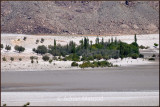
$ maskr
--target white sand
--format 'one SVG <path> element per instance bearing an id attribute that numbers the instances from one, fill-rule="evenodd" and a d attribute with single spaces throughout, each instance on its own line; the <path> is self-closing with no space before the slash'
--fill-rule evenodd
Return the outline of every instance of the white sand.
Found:
<path id="1" fill-rule="evenodd" d="M 8 59 L 7 60 L 6 62 L 2 61 L 2 66 L 1 70 L 4 71 L 33 71 L 37 70 L 41 71 L 50 70 L 58 70 L 71 69 L 71 63 L 73 62 L 71 61 L 54 61 L 50 64 L 49 62 L 44 62 L 41 55 L 38 55 L 38 59 L 38 63 L 37 65 L 36 60 L 32 65 L 31 63 L 30 56 L 37 56 L 33 51 L 32 53 L 32 49 L 37 47 L 39 45 L 53 45 L 55 39 L 57 40 L 57 44 L 65 45 L 66 44 L 70 41 L 72 40 L 79 44 L 79 40 L 80 40 L 84 37 L 82 36 L 61 36 L 43 35 L 39 36 L 35 35 L 13 34 L 1 34 L 1 43 L 5 45 L 10 45 L 12 46 L 12 50 L 8 52 L 4 49 L 1 50 L 2 56 L 3 58 L 4 56 Z M 148 46 L 150 47 L 146 52 L 159 53 L 159 48 L 154 48 L 154 43 L 158 43 L 159 45 L 159 34 L 150 34 L 146 35 L 137 35 L 138 43 L 140 45 Z M 115 65 L 124 66 L 130 65 L 134 65 L 149 64 L 154 62 L 149 62 L 148 60 L 137 58 L 139 59 L 137 59 L 126 58 L 122 60 L 120 59 L 114 60 L 116 59 L 110 59 L 109 62 L 111 62 Z M 129 43 L 132 43 L 134 40 L 134 35 L 127 35 L 123 36 L 113 36 L 112 35 L 113 39 L 116 37 L 122 41 Z M 26 49 L 25 51 L 21 53 L 17 53 L 14 49 L 15 44 L 16 45 L 21 45 L 25 47 Z M 37 44 L 35 43 L 37 39 L 39 40 L 42 38 L 44 38 L 44 43 L 39 43 Z M 96 38 L 96 36 L 88 36 L 88 38 L 94 42 Z M 109 38 L 111 38 L 111 36 L 103 36 L 104 40 L 104 41 L 108 41 Z M 12 63 L 10 60 L 10 57 L 14 57 L 15 59 Z M 23 41 L 24 36 L 25 37 L 27 37 L 26 41 Z M 72 68 L 73 69 L 79 69 L 81 68 L 73 67 Z M 17 60 L 22 57 L 22 61 Z M 145 52 L 145 50 L 143 50 L 144 54 Z M 83 62 L 78 62 L 79 64 Z M 20 41 L 17 40 L 20 39 Z M 101 35 L 100 38 L 102 37 Z"/>
<path id="2" fill-rule="evenodd" d="M 151 92 L 2 92 L 1 95 L 1 100 L 2 104 L 6 104 L 5 103 L 9 106 L 21 106 L 28 102 L 30 102 L 30 105 L 33 106 L 158 106 L 159 104 L 159 92 L 157 91 L 153 91 Z"/>

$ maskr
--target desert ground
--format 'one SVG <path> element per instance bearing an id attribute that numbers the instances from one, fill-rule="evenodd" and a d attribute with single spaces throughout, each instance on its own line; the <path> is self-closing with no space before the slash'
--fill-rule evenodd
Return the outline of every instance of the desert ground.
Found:
<path id="1" fill-rule="evenodd" d="M 100 105 L 117 106 L 158 106 L 159 104 L 159 47 L 155 48 L 154 43 L 159 43 L 159 34 L 137 35 L 138 43 L 140 45 L 149 46 L 149 49 L 140 50 L 140 53 L 144 54 L 144 58 L 133 59 L 129 58 L 119 59 L 112 59 L 108 60 L 114 64 L 119 65 L 119 67 L 103 68 L 91 68 L 81 69 L 77 67 L 71 67 L 72 61 L 53 61 L 51 64 L 42 60 L 41 56 L 36 54 L 32 52 L 32 48 L 36 48 L 38 45 L 42 45 L 42 43 L 37 44 L 34 42 L 38 39 L 44 38 L 44 45 L 48 45 L 53 44 L 54 38 L 59 43 L 63 45 L 67 43 L 71 40 L 74 40 L 79 45 L 79 40 L 83 38 L 83 36 L 73 36 L 37 35 L 5 34 L 1 34 L 1 43 L 5 45 L 12 45 L 12 50 L 7 52 L 6 50 L 2 49 L 1 52 L 1 57 L 5 56 L 7 59 L 7 61 L 1 61 L 1 86 L 2 94 L 1 105 L 5 104 L 10 105 L 20 106 L 30 101 L 30 105 L 45 106 L 63 105 L 68 106 L 96 105 Z M 125 42 L 130 43 L 134 41 L 134 35 L 125 35 L 123 36 L 117 36 L 117 40 L 118 39 Z M 23 53 L 18 53 L 14 51 L 15 44 L 24 46 L 26 49 Z M 31 64 L 30 56 L 38 56 L 39 64 L 35 63 Z M 147 61 L 153 54 L 156 54 L 155 61 Z M 105 41 L 112 37 L 110 36 L 103 36 Z M 88 36 L 89 39 L 95 40 L 96 36 Z M 11 62 L 9 58 L 14 56 L 15 60 Z M 23 37 L 27 37 L 26 41 L 23 41 Z M 19 61 L 18 58 L 22 58 L 22 61 Z"/>

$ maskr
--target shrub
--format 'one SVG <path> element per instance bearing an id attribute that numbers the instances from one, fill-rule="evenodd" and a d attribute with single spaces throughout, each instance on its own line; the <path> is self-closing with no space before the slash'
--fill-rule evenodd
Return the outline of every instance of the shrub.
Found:
<path id="1" fill-rule="evenodd" d="M 3 61 L 7 61 L 5 57 L 2 58 Z"/>
<path id="2" fill-rule="evenodd" d="M 147 60 L 155 60 L 155 58 L 150 58 Z"/>
<path id="3" fill-rule="evenodd" d="M 96 54 L 95 56 L 94 54 L 94 59 L 100 60 L 101 58 L 102 60 L 102 55 L 100 54 Z"/>
<path id="4" fill-rule="evenodd" d="M 7 45 L 6 45 L 5 49 L 8 51 L 11 50 L 11 46 Z"/>
<path id="5" fill-rule="evenodd" d="M 6 107 L 7 105 L 8 104 L 4 104 L 2 105 Z"/>
<path id="6" fill-rule="evenodd" d="M 137 59 L 138 58 L 138 54 L 134 53 L 135 54 L 131 54 L 132 59 Z"/>
<path id="7" fill-rule="evenodd" d="M 51 59 L 56 60 L 57 60 L 57 57 L 55 56 Z"/>
<path id="8" fill-rule="evenodd" d="M 156 57 L 155 53 L 154 55 L 153 53 L 152 57 Z"/>
<path id="9" fill-rule="evenodd" d="M 14 48 L 15 50 L 19 52 L 19 53 L 24 51 L 26 49 L 24 47 L 16 45 Z"/>
<path id="10" fill-rule="evenodd" d="M 159 45 L 156 43 L 154 43 L 154 46 L 157 47 Z"/>
<path id="11" fill-rule="evenodd" d="M 39 42 L 38 38 L 36 41 L 36 44 L 40 43 Z"/>
<path id="12" fill-rule="evenodd" d="M 84 62 L 78 66 L 81 68 L 92 67 L 92 68 L 97 67 L 112 67 L 113 65 L 114 64 L 107 62 L 109 61 L 97 61 L 99 62 L 95 61 L 92 63 L 91 64 L 88 60 L 88 62 Z"/>
<path id="13" fill-rule="evenodd" d="M 48 61 L 49 60 L 49 56 L 46 55 L 41 58 L 45 61 Z"/>
<path id="14" fill-rule="evenodd" d="M 38 57 L 36 56 L 30 56 L 30 58 L 31 60 L 36 59 L 38 59 Z"/>
<path id="15" fill-rule="evenodd" d="M 78 63 L 74 62 L 73 63 L 72 61 L 71 66 L 78 66 Z"/>
<path id="16" fill-rule="evenodd" d="M 44 41 L 43 37 L 42 39 L 41 37 L 41 43 L 45 42 Z"/>
<path id="17" fill-rule="evenodd" d="M 36 52 L 36 49 L 34 48 L 31 50 L 34 52 Z"/>
<path id="18" fill-rule="evenodd" d="M 139 58 L 144 58 L 144 55 L 143 54 L 139 54 Z"/>
<path id="19" fill-rule="evenodd" d="M 12 61 L 14 61 L 14 58 L 12 57 L 9 59 Z"/>
<path id="20" fill-rule="evenodd" d="M 19 58 L 19 61 L 22 61 L 22 58 Z"/>
<path id="21" fill-rule="evenodd" d="M 34 62 L 32 59 L 31 61 L 32 65 Z"/>
<path id="22" fill-rule="evenodd" d="M 50 59 L 49 61 L 50 65 L 52 63 L 52 59 Z"/>
<path id="23" fill-rule="evenodd" d="M 3 49 L 3 44 L 1 44 L 1 49 Z"/>
<path id="24" fill-rule="evenodd" d="M 89 56 L 88 59 L 89 60 L 94 60 L 93 56 Z"/>
<path id="25" fill-rule="evenodd" d="M 27 38 L 28 37 L 24 37 L 23 40 L 25 41 Z"/>
<path id="26" fill-rule="evenodd" d="M 145 49 L 146 47 L 142 45 L 140 45 L 139 48 L 141 49 Z"/>
<path id="27" fill-rule="evenodd" d="M 43 54 L 47 53 L 47 47 L 43 45 L 39 46 L 38 45 L 36 52 L 36 53 Z"/>

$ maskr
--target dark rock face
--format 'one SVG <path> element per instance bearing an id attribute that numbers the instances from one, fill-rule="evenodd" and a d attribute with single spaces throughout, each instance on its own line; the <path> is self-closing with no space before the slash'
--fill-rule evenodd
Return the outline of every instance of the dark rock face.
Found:
<path id="1" fill-rule="evenodd" d="M 153 2 L 143 1 L 139 2 L 139 1 L 130 2 L 126 5 L 125 1 L 2 1 L 1 4 L 1 27 L 2 33 L 13 33 L 36 34 L 83 34 L 93 35 L 122 34 L 133 34 L 138 33 L 136 34 L 159 33 L 159 6 L 158 1 Z"/>

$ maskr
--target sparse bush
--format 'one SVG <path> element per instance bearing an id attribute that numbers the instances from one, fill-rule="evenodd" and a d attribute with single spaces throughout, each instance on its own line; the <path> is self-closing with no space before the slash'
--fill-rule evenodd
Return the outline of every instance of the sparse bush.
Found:
<path id="1" fill-rule="evenodd" d="M 2 43 L 1 45 L 1 49 L 5 48 L 4 47 Z"/>
<path id="2" fill-rule="evenodd" d="M 45 55 L 41 58 L 45 61 L 48 61 L 49 60 L 49 56 Z"/>
<path id="3" fill-rule="evenodd" d="M 132 59 L 137 59 L 138 58 L 138 54 L 134 53 L 135 54 L 131 54 Z"/>
<path id="4" fill-rule="evenodd" d="M 56 60 L 57 60 L 57 57 L 55 56 L 51 59 Z"/>
<path id="5" fill-rule="evenodd" d="M 27 102 L 27 103 L 22 106 L 24 107 L 28 107 L 26 106 L 30 105 L 30 102 Z"/>
<path id="6" fill-rule="evenodd" d="M 16 45 L 14 48 L 14 49 L 20 53 L 24 51 L 26 49 L 24 47 Z"/>
<path id="7" fill-rule="evenodd" d="M 139 58 L 144 58 L 144 55 L 143 54 L 139 54 Z"/>
<path id="8" fill-rule="evenodd" d="M 49 61 L 50 65 L 52 63 L 52 59 L 50 59 Z"/>
<path id="9" fill-rule="evenodd" d="M 36 41 L 36 44 L 40 43 L 39 42 L 38 38 Z"/>
<path id="10" fill-rule="evenodd" d="M 24 37 L 23 40 L 26 41 L 27 37 Z"/>
<path id="11" fill-rule="evenodd" d="M 9 59 L 12 61 L 14 61 L 14 58 L 12 57 Z"/>
<path id="12" fill-rule="evenodd" d="M 8 104 L 3 104 L 3 107 L 6 107 L 7 105 Z"/>
<path id="13" fill-rule="evenodd" d="M 19 61 L 22 61 L 22 58 L 19 58 Z"/>
<path id="14" fill-rule="evenodd" d="M 139 48 L 141 49 L 145 49 L 146 47 L 142 45 L 140 45 Z"/>
<path id="15" fill-rule="evenodd" d="M 45 42 L 44 41 L 43 37 L 42 39 L 41 37 L 41 43 Z"/>
<path id="16" fill-rule="evenodd" d="M 31 61 L 32 60 L 37 59 L 39 58 L 36 56 L 30 56 Z"/>
<path id="17" fill-rule="evenodd" d="M 153 53 L 152 57 L 156 57 L 155 53 L 154 55 Z"/>
<path id="18" fill-rule="evenodd" d="M 20 41 L 20 39 L 17 40 Z"/>
<path id="19" fill-rule="evenodd" d="M 34 48 L 31 50 L 34 52 L 36 52 L 36 49 Z"/>
<path id="20" fill-rule="evenodd" d="M 154 43 L 154 46 L 157 47 L 159 45 L 156 43 Z"/>
<path id="21" fill-rule="evenodd" d="M 95 61 L 92 63 L 91 64 L 88 60 L 88 62 L 84 62 L 78 66 L 81 68 L 92 67 L 92 68 L 97 67 L 112 67 L 113 65 L 114 64 L 107 62 L 109 61 L 97 61 L 99 62 Z"/>
<path id="22" fill-rule="evenodd" d="M 154 61 L 156 59 L 154 58 L 150 58 L 147 60 L 151 60 Z"/>
<path id="23" fill-rule="evenodd" d="M 3 61 L 7 61 L 5 57 L 2 58 Z"/>
<path id="24" fill-rule="evenodd" d="M 34 62 L 34 60 L 31 60 L 32 65 Z"/>
<path id="25" fill-rule="evenodd" d="M 74 62 L 73 63 L 72 61 L 71 66 L 78 66 L 78 63 Z"/>
<path id="26" fill-rule="evenodd" d="M 11 50 L 11 46 L 7 45 L 6 45 L 5 49 L 8 51 Z"/>

